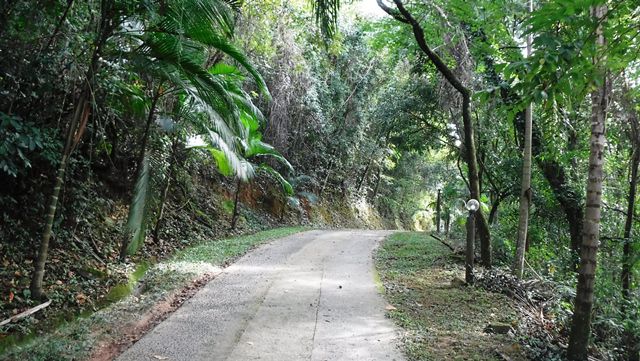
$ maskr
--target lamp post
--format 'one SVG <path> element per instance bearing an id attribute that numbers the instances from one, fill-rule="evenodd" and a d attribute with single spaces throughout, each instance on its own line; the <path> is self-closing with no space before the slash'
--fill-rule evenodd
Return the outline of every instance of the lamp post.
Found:
<path id="1" fill-rule="evenodd" d="M 436 234 L 440 234 L 441 213 L 441 190 L 439 187 L 437 190 L 436 213 Z"/>
<path id="2" fill-rule="evenodd" d="M 479 209 L 480 205 L 476 199 L 471 199 L 464 205 L 469 212 L 466 225 L 466 251 L 465 274 L 465 280 L 467 284 L 473 284 L 474 280 L 473 268 L 474 266 L 474 258 L 475 254 L 474 250 L 475 238 L 475 212 Z"/>

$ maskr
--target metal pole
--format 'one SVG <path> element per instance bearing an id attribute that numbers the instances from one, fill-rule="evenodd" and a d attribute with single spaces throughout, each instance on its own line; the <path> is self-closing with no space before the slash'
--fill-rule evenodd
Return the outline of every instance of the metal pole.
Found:
<path id="1" fill-rule="evenodd" d="M 475 254 L 474 250 L 475 238 L 475 212 L 470 209 L 467 221 L 466 228 L 467 235 L 466 236 L 466 251 L 465 274 L 465 280 L 467 284 L 474 284 L 474 276 L 473 272 L 474 264 L 474 258 Z"/>
<path id="2" fill-rule="evenodd" d="M 436 211 L 436 234 L 440 234 L 441 213 L 441 189 L 438 189 L 437 192 Z"/>

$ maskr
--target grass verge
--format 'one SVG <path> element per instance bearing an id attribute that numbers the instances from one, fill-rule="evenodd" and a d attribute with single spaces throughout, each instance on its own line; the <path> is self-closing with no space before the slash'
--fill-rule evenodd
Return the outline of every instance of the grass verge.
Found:
<path id="1" fill-rule="evenodd" d="M 513 303 L 503 295 L 492 293 L 473 287 L 464 286 L 457 280 L 465 278 L 463 268 L 452 256 L 451 251 L 427 234 L 411 232 L 407 233 L 397 233 L 389 237 L 378 250 L 376 254 L 376 265 L 384 286 L 386 299 L 397 309 L 389 311 L 388 315 L 404 330 L 403 347 L 409 360 L 502 360 L 507 359 L 522 360 L 520 347 L 510 334 L 496 334 L 484 332 L 485 328 L 491 325 L 507 326 L 517 322 L 517 314 Z"/>
<path id="2" fill-rule="evenodd" d="M 0 351 L 0 360 L 43 361 L 59 361 L 91 359 L 100 360 L 108 357 L 96 356 L 96 349 L 101 347 L 103 356 L 114 354 L 132 342 L 132 338 L 138 338 L 161 319 L 150 319 L 150 313 L 164 312 L 169 313 L 192 295 L 223 267 L 257 246 L 269 241 L 304 231 L 304 227 L 284 227 L 232 238 L 210 241 L 179 251 L 169 259 L 150 267 L 140 279 L 121 286 L 118 290 L 122 299 L 94 313 L 60 325 L 55 331 L 40 335 L 32 335 L 15 346 Z"/>

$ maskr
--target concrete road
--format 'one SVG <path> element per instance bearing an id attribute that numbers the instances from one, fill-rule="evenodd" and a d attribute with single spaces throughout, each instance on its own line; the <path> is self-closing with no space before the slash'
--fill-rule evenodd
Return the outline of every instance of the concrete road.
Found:
<path id="1" fill-rule="evenodd" d="M 274 361 L 305 360 L 319 361 L 330 360 L 405 360 L 396 346 L 398 331 L 390 320 L 385 318 L 385 302 L 375 286 L 372 256 L 372 250 L 389 232 L 364 230 L 360 231 L 309 231 L 277 240 L 263 246 L 243 257 L 208 284 L 173 314 L 120 356 L 117 360 L 124 361 L 157 360 L 226 360 L 231 361 L 264 360 Z"/>

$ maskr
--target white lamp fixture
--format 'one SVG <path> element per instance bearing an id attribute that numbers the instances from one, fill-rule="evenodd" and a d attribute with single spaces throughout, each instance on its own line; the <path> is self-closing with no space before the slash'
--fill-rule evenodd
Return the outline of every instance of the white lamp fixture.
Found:
<path id="1" fill-rule="evenodd" d="M 479 209 L 480 205 L 478 201 L 475 199 L 470 199 L 465 205 L 466 209 L 471 212 L 475 212 Z"/>

